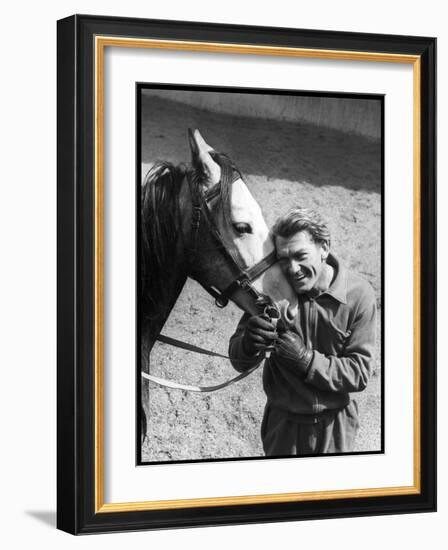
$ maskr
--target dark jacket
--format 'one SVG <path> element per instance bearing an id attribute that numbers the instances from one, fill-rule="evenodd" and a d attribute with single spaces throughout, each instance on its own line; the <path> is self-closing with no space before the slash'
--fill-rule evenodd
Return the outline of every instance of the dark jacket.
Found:
<path id="1" fill-rule="evenodd" d="M 375 345 L 376 321 L 376 301 L 374 293 L 369 283 L 359 276 L 344 269 L 331 253 L 326 261 L 335 269 L 335 275 L 329 289 L 317 296 L 310 297 L 302 293 L 299 297 L 299 312 L 293 323 L 293 327 L 302 337 L 307 346 L 314 351 L 312 361 L 305 377 L 293 368 L 283 367 L 274 352 L 264 363 L 263 384 L 269 403 L 292 413 L 301 414 L 316 414 L 328 409 L 334 409 L 346 406 L 350 400 L 349 393 L 362 391 L 366 386 L 372 371 Z M 242 342 L 245 326 L 249 318 L 249 314 L 244 314 L 229 344 L 229 355 L 233 365 L 240 373 L 263 359 L 263 355 L 249 356 L 244 353 Z"/>

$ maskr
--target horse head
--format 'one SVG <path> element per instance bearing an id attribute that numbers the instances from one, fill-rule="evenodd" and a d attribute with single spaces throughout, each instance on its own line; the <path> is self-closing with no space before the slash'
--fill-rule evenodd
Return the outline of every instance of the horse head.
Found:
<path id="1" fill-rule="evenodd" d="M 192 207 L 190 231 L 186 219 L 183 228 L 184 234 L 188 234 L 193 251 L 190 274 L 194 278 L 210 292 L 217 291 L 216 304 L 223 306 L 229 298 L 242 309 L 251 313 L 259 313 L 259 299 L 269 297 L 283 313 L 293 314 L 297 306 L 297 297 L 276 261 L 274 241 L 265 221 L 260 206 L 250 192 L 239 170 L 227 156 L 218 153 L 206 143 L 198 130 L 193 131 L 189 130 L 189 140 L 192 156 L 193 176 L 190 176 L 189 191 L 192 197 L 190 203 Z"/>

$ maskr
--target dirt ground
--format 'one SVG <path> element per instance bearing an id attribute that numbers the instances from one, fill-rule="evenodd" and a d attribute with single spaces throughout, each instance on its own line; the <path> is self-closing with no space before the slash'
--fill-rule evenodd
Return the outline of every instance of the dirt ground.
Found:
<path id="1" fill-rule="evenodd" d="M 148 165 L 160 158 L 177 163 L 190 161 L 186 128 L 198 128 L 206 140 L 219 151 L 227 153 L 243 173 L 252 193 L 261 206 L 268 225 L 293 204 L 317 209 L 327 218 L 332 234 L 332 250 L 345 265 L 364 276 L 375 289 L 378 305 L 378 337 L 375 370 L 366 390 L 356 395 L 360 411 L 361 427 L 355 451 L 377 451 L 381 449 L 381 366 L 380 362 L 381 276 L 381 147 L 380 142 L 309 124 L 285 123 L 217 114 L 157 98 L 143 98 L 142 154 L 143 176 Z M 260 428 L 265 399 L 262 387 L 261 368 L 247 378 L 219 392 L 208 394 L 198 394 L 152 386 L 150 398 L 149 440 L 143 445 L 142 456 L 144 462 L 176 461 L 261 456 Z M 225 354 L 230 337 L 242 313 L 231 304 L 223 310 L 216 308 L 211 297 L 194 281 L 188 280 L 163 330 L 164 334 Z M 151 353 L 151 373 L 180 382 L 198 385 L 216 384 L 236 375 L 229 361 L 202 356 L 157 343 Z"/>

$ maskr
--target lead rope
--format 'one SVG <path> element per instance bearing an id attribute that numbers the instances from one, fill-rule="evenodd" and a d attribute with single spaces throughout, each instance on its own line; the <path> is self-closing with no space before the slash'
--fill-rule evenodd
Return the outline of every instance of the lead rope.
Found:
<path id="1" fill-rule="evenodd" d="M 157 377 L 146 373 L 142 371 L 141 373 L 142 377 L 161 386 L 193 392 L 212 392 L 226 387 L 246 377 L 256 370 L 261 364 L 263 357 L 261 357 L 259 363 L 235 377 L 225 382 L 211 386 L 198 386 L 181 384 L 170 380 Z M 197 353 L 220 358 L 229 359 L 229 357 L 215 352 L 186 343 L 164 335 L 159 335 L 157 339 L 158 341 L 183 349 Z"/>
<path id="2" fill-rule="evenodd" d="M 142 377 L 161 386 L 193 392 L 213 392 L 224 388 L 248 376 L 257 369 L 265 358 L 269 358 L 271 350 L 266 350 L 265 354 L 261 355 L 258 363 L 244 372 L 225 382 L 211 386 L 203 386 L 185 385 L 166 379 L 161 378 L 141 371 Z M 209 356 L 230 359 L 229 357 L 176 339 L 160 334 L 157 338 L 158 341 L 189 351 Z M 264 313 L 270 317 L 272 322 L 276 325 L 279 318 L 280 314 L 277 308 L 271 305 L 264 305 Z M 245 361 L 241 359 L 237 361 L 241 363 Z"/>
<path id="3" fill-rule="evenodd" d="M 201 386 L 185 385 L 181 384 L 165 379 L 164 379 L 142 372 L 142 377 L 157 384 L 161 386 L 193 392 L 213 392 L 219 390 L 228 386 L 246 377 L 256 370 L 260 366 L 261 360 L 258 364 L 237 376 L 227 381 L 217 385 L 211 386 Z"/>

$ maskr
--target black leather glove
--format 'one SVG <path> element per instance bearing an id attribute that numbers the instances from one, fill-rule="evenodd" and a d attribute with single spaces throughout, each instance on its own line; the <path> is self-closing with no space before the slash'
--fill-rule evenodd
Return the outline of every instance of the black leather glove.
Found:
<path id="1" fill-rule="evenodd" d="M 291 330 L 286 330 L 279 335 L 275 343 L 273 356 L 275 356 L 280 367 L 284 366 L 292 369 L 298 371 L 304 376 L 306 375 L 313 358 L 313 351 L 306 347 L 300 335 Z"/>
<path id="2" fill-rule="evenodd" d="M 278 335 L 274 325 L 268 315 L 262 314 L 264 315 L 253 316 L 249 318 L 245 330 L 242 343 L 244 352 L 248 355 L 256 355 L 257 353 L 271 349 Z"/>

